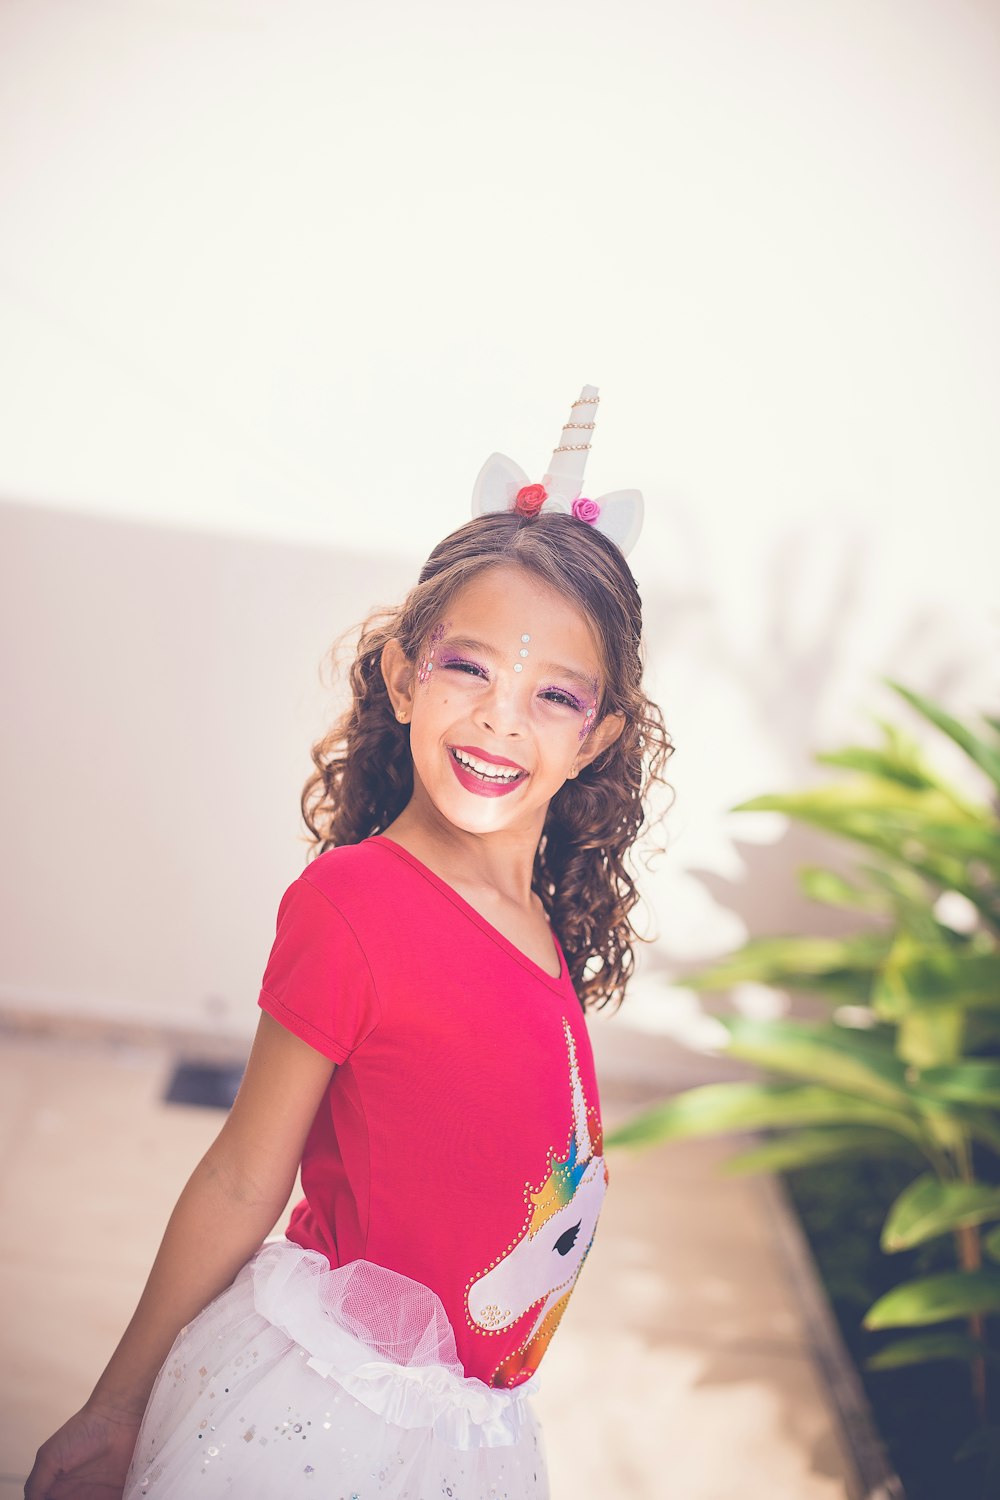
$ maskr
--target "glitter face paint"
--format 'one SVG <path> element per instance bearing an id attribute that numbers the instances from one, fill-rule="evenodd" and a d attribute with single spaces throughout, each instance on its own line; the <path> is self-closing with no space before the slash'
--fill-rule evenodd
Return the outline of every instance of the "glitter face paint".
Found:
<path id="1" fill-rule="evenodd" d="M 584 723 L 578 735 L 580 742 L 593 730 L 596 720 L 597 701 L 595 697 L 585 709 L 582 703 L 580 707 L 584 714 Z"/>
<path id="2" fill-rule="evenodd" d="M 433 628 L 430 634 L 427 652 L 419 663 L 417 676 L 419 684 L 428 684 L 434 668 L 434 658 L 437 647 L 446 632 L 448 622 L 438 622 Z"/>
<path id="3" fill-rule="evenodd" d="M 541 696 L 551 695 L 550 701 L 562 702 L 583 716 L 584 722 L 577 738 L 582 741 L 594 726 L 596 719 L 598 684 L 592 679 L 591 690 L 594 695 L 589 703 L 579 697 L 569 689 L 559 684 L 552 684 L 540 690 Z M 470 675 L 477 675 L 487 680 L 490 675 L 489 669 L 482 664 L 457 653 L 449 653 L 438 656 L 438 668 L 444 668 L 456 666 L 472 669 Z M 427 661 L 427 668 L 419 679 L 426 682 L 433 662 Z M 523 670 L 523 661 L 518 661 L 513 664 L 513 671 L 520 674 Z M 523 659 L 530 654 L 526 645 L 522 645 L 518 655 Z M 530 643 L 531 635 L 524 632 L 521 636 L 522 643 Z M 441 626 L 441 633 L 436 635 L 436 641 L 440 640 L 444 630 Z"/>
<path id="4" fill-rule="evenodd" d="M 592 679 L 591 686 L 593 695 L 590 702 L 585 705 L 581 703 L 580 708 L 584 715 L 584 723 L 577 738 L 581 741 L 595 728 L 598 702 L 599 685 L 596 679 Z"/>

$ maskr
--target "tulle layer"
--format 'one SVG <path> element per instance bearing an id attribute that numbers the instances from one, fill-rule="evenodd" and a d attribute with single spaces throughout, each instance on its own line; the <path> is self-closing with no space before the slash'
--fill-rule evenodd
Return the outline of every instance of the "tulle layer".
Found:
<path id="1" fill-rule="evenodd" d="M 541 1431 L 530 1400 L 538 1377 L 510 1390 L 495 1389 L 465 1374 L 457 1358 L 454 1334 L 439 1297 L 424 1285 L 367 1260 L 332 1268 L 323 1256 L 283 1240 L 265 1244 L 224 1292 L 181 1332 L 156 1380 L 136 1445 L 122 1500 L 175 1500 L 232 1495 L 242 1500 L 328 1500 L 548 1500 L 548 1486 Z"/>

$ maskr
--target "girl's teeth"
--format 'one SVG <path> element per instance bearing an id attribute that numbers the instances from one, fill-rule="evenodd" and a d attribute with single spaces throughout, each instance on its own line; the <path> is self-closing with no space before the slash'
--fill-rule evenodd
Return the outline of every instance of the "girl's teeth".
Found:
<path id="1" fill-rule="evenodd" d="M 462 764 L 486 779 L 508 781 L 517 778 L 521 773 L 513 768 L 506 769 L 490 765 L 456 750 L 453 752 L 457 760 Z"/>

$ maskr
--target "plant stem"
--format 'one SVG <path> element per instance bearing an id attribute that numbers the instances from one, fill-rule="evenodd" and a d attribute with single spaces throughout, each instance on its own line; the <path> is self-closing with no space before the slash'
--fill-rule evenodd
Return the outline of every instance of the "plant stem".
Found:
<path id="1" fill-rule="evenodd" d="M 982 1254 L 980 1230 L 978 1225 L 959 1226 L 955 1233 L 959 1263 L 964 1272 L 979 1270 L 982 1264 Z M 981 1354 L 970 1361 L 970 1376 L 974 1403 L 980 1422 L 986 1425 L 988 1408 L 985 1358 Z M 974 1179 L 969 1138 L 963 1134 L 962 1148 L 959 1157 L 959 1172 L 962 1180 L 971 1183 Z M 969 1316 L 967 1324 L 970 1336 L 980 1342 L 985 1343 L 985 1319 L 983 1314 L 977 1313 Z"/>

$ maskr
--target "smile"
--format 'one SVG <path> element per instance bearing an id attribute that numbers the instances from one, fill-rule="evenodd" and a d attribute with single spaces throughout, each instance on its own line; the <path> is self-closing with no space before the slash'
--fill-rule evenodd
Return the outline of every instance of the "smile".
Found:
<path id="1" fill-rule="evenodd" d="M 503 795 L 511 791 L 528 776 L 526 770 L 512 762 L 487 759 L 463 747 L 449 746 L 449 757 L 457 778 L 463 787 L 480 795 L 494 796 Z"/>

